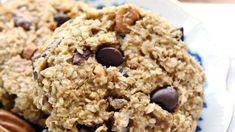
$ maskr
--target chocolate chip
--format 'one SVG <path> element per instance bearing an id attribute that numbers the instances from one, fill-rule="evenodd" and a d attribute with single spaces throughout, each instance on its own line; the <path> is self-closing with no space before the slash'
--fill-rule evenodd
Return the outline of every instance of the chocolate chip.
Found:
<path id="1" fill-rule="evenodd" d="M 2 102 L 0 102 L 0 108 L 4 107 L 3 106 Z"/>
<path id="2" fill-rule="evenodd" d="M 46 57 L 47 56 L 47 52 L 43 52 L 41 55 L 41 57 Z"/>
<path id="3" fill-rule="evenodd" d="M 92 56 L 92 51 L 88 49 L 85 49 L 85 50 L 82 56 L 84 56 L 82 57 L 86 59 L 86 60 L 90 57 Z"/>
<path id="4" fill-rule="evenodd" d="M 170 112 L 171 112 L 176 108 L 178 101 L 178 94 L 176 90 L 170 86 L 168 86 L 163 88 L 162 88 L 154 91 L 151 95 L 151 102 L 153 102 L 159 105 L 164 109 Z"/>
<path id="5" fill-rule="evenodd" d="M 39 79 L 39 75 L 37 71 L 34 71 L 33 74 L 34 80 L 38 80 Z"/>
<path id="6" fill-rule="evenodd" d="M 124 33 L 118 33 L 118 34 L 123 40 L 126 36 L 126 34 Z"/>
<path id="7" fill-rule="evenodd" d="M 73 57 L 73 59 L 72 63 L 75 64 L 79 63 L 81 61 L 85 59 L 82 57 L 83 56 L 77 53 L 75 53 Z"/>
<path id="8" fill-rule="evenodd" d="M 42 126 L 36 125 L 38 124 L 33 124 L 29 122 L 29 123 L 35 130 L 35 132 L 49 132 L 48 129 L 47 129 Z M 44 116 L 43 114 L 42 116 Z M 39 109 L 39 111 L 40 111 L 40 110 Z M 46 115 L 46 117 L 47 117 L 47 116 Z"/>
<path id="9" fill-rule="evenodd" d="M 182 27 L 178 29 L 180 30 L 182 34 L 180 39 L 183 41 L 184 41 L 184 28 Z"/>
<path id="10" fill-rule="evenodd" d="M 95 130 L 93 128 L 82 125 L 77 125 L 78 131 L 81 132 L 95 132 Z"/>
<path id="11" fill-rule="evenodd" d="M 18 96 L 15 94 L 11 94 L 7 97 L 11 100 L 16 100 L 14 99 Z"/>
<path id="12" fill-rule="evenodd" d="M 128 75 L 126 71 L 122 69 L 119 70 L 119 71 L 124 77 L 128 77 Z"/>
<path id="13" fill-rule="evenodd" d="M 88 58 L 92 56 L 92 51 L 86 48 L 84 51 L 84 53 L 82 55 L 78 53 L 74 53 L 73 59 L 72 63 L 75 64 L 76 64 L 83 60 L 87 60 Z"/>
<path id="14" fill-rule="evenodd" d="M 117 49 L 112 47 L 104 47 L 100 49 L 99 49 L 96 54 L 96 58 L 98 62 L 105 66 L 109 67 L 110 66 L 117 66 L 121 65 L 124 61 L 124 58 L 120 50 Z"/>
<path id="15" fill-rule="evenodd" d="M 34 63 L 35 61 L 35 60 L 39 59 L 41 56 L 42 55 L 37 55 L 33 57 L 32 60 Z"/>
<path id="16" fill-rule="evenodd" d="M 44 95 L 46 96 L 43 96 L 42 103 L 42 105 L 46 104 L 46 102 L 47 104 L 49 99 L 48 96 Z"/>
<path id="17" fill-rule="evenodd" d="M 91 31 L 93 35 L 97 34 L 99 31 L 99 29 L 93 28 L 92 27 Z"/>
<path id="18" fill-rule="evenodd" d="M 67 14 L 61 12 L 61 13 L 56 14 L 54 17 L 54 21 L 58 22 L 57 23 L 57 27 L 61 26 L 61 25 L 70 19 L 67 15 Z"/>
<path id="19" fill-rule="evenodd" d="M 47 53 L 46 51 L 42 53 L 33 57 L 32 60 L 33 62 L 42 57 L 45 58 L 48 56 L 48 51 Z"/>
<path id="20" fill-rule="evenodd" d="M 114 117 L 113 116 L 111 117 L 106 121 L 105 122 L 106 127 L 107 125 L 108 130 L 106 131 L 111 132 L 112 132 L 112 128 L 114 124 Z"/>
<path id="21" fill-rule="evenodd" d="M 7 109 L 13 109 L 15 106 L 15 100 L 17 97 L 17 95 L 15 94 L 10 94 L 6 93 L 8 94 L 6 95 L 9 100 L 10 101 L 6 104 L 4 104 L 4 107 Z M 6 105 L 6 106 L 5 107 L 5 105 Z"/>
<path id="22" fill-rule="evenodd" d="M 30 28 L 32 24 L 32 22 L 29 17 L 23 15 L 19 13 L 18 13 L 14 15 L 14 23 L 16 27 L 21 27 L 25 30 L 27 31 L 31 29 Z"/>
<path id="23" fill-rule="evenodd" d="M 96 9 L 103 9 L 105 6 L 106 5 L 100 4 L 96 6 Z"/>

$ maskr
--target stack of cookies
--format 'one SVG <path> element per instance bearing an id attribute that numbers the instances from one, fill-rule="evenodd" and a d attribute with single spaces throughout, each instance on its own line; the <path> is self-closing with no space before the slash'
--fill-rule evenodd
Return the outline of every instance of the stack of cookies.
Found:
<path id="1" fill-rule="evenodd" d="M 182 40 L 183 36 L 182 28 L 176 27 L 157 14 L 144 10 L 133 5 L 124 5 L 117 7 L 109 7 L 99 10 L 94 9 L 81 2 L 70 0 L 13 0 L 0 6 L 0 100 L 2 108 L 11 112 L 30 123 L 41 127 L 48 131 L 57 132 L 61 131 L 82 132 L 106 132 L 110 131 L 121 132 L 144 132 L 168 132 L 194 131 L 201 111 L 204 98 L 203 84 L 205 79 L 204 73 L 199 63 L 190 56 L 186 45 Z M 7 125 L 0 121 L 0 127 L 10 131 L 18 131 L 9 129 L 8 125 L 27 124 L 12 122 L 13 118 L 1 118 L 0 114 L 0 119 L 6 121 Z M 31 127 L 23 131 L 32 131 Z M 8 117 L 9 113 L 2 116 Z"/>

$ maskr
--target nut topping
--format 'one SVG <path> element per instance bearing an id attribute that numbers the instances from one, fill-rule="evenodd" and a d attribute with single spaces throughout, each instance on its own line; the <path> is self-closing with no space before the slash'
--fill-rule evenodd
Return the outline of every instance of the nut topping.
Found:
<path id="1" fill-rule="evenodd" d="M 134 24 L 140 17 L 140 16 L 139 12 L 135 9 L 131 8 L 128 8 L 124 9 L 120 9 L 117 13 L 115 20 L 116 24 L 115 26 L 115 30 L 119 32 L 127 32 L 129 31 L 128 26 L 130 26 Z"/>
<path id="2" fill-rule="evenodd" d="M 29 125 L 28 123 L 16 116 L 12 114 L 11 113 L 4 110 L 0 110 L 0 131 L 7 132 L 35 132 L 34 128 Z"/>
<path id="3" fill-rule="evenodd" d="M 31 60 L 31 58 L 36 51 L 37 50 L 37 46 L 33 44 L 26 46 L 23 51 L 22 53 L 22 57 L 29 60 L 30 58 Z"/>

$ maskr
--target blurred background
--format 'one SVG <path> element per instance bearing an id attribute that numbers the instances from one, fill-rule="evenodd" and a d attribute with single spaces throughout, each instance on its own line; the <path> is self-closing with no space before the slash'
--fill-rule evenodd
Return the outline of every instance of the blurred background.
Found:
<path id="1" fill-rule="evenodd" d="M 197 2 L 210 3 L 235 3 L 235 0 L 179 0 L 182 2 Z"/>
<path id="2" fill-rule="evenodd" d="M 210 48 L 216 47 L 221 50 L 217 53 L 220 56 L 228 56 L 229 60 L 229 66 L 227 78 L 227 90 L 234 104 L 235 104 L 235 53 L 235 38 L 234 40 L 235 32 L 234 34 L 235 28 L 235 16 L 234 18 L 235 10 L 235 0 L 177 0 L 180 1 L 179 6 L 182 6 L 181 7 L 203 23 L 208 32 L 209 35 L 211 39 L 211 44 L 212 42 L 213 47 Z M 233 118 L 229 128 L 227 131 L 230 132 L 235 132 L 235 111 L 234 111 Z M 219 76 L 216 73 L 215 76 Z M 235 105 L 234 106 L 234 110 L 235 110 Z"/>

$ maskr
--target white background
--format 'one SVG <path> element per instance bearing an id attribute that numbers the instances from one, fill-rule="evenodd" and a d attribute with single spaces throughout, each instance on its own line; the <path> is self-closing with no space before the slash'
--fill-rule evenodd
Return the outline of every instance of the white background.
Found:
<path id="1" fill-rule="evenodd" d="M 218 53 L 218 55 L 224 56 L 228 56 L 229 58 L 229 73 L 227 77 L 227 90 L 230 95 L 233 102 L 234 104 L 235 102 L 235 4 L 189 4 L 191 3 L 183 4 L 181 2 L 180 6 L 195 17 L 201 20 L 207 30 L 208 31 L 213 44 L 211 45 L 221 49 Z M 231 123 L 228 131 L 231 132 L 235 132 L 235 117 L 234 115 L 233 119 L 232 123 Z M 220 74 L 215 74 L 215 76 L 219 75 Z"/>

